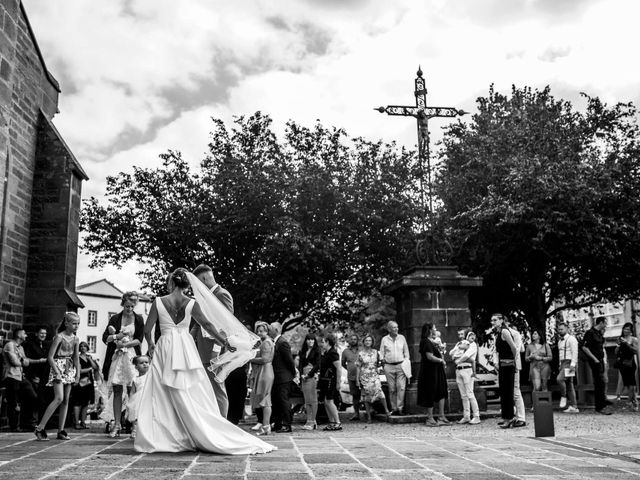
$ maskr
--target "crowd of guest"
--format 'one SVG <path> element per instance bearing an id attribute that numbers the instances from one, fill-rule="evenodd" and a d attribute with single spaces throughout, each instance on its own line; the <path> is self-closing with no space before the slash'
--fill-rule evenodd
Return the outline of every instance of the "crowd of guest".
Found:
<path id="1" fill-rule="evenodd" d="M 339 354 L 337 337 L 333 333 L 307 334 L 297 355 L 293 355 L 290 343 L 282 334 L 282 324 L 258 321 L 253 328 L 260 342 L 256 356 L 249 363 L 234 370 L 224 382 L 217 381 L 207 368 L 220 412 L 236 425 L 245 415 L 245 400 L 250 389 L 250 406 L 258 421 L 251 429 L 258 435 L 292 432 L 292 389 L 299 387 L 306 416 L 303 430 L 317 430 L 319 414 L 326 418 L 324 431 L 342 430 L 339 412 L 343 379 L 348 386 L 353 412 L 350 421 L 362 421 L 361 405 L 366 423 L 372 422 L 377 411 L 388 417 L 406 414 L 404 401 L 407 385 L 413 375 L 410 349 L 396 322 L 389 322 L 377 350 L 375 338 L 371 334 L 345 336 L 346 346 Z M 106 421 L 108 435 L 118 437 L 126 424 L 134 437 L 138 407 L 136 399 L 151 360 L 141 352 L 144 319 L 134 311 L 139 298 L 135 292 L 126 292 L 121 299 L 122 311 L 112 316 L 102 338 L 108 347 L 101 372 L 89 351 L 89 345 L 76 337 L 80 317 L 68 311 L 50 342 L 46 328 L 40 328 L 31 339 L 23 328 L 17 328 L 3 349 L 3 384 L 5 391 L 9 426 L 12 431 L 35 430 L 39 439 L 46 440 L 45 425 L 58 410 L 58 439 L 69 439 L 65 429 L 68 407 L 71 406 L 71 424 L 76 429 L 87 428 L 88 407 L 97 402 L 95 385 L 102 384 L 102 393 L 107 399 L 101 418 Z M 518 428 L 526 425 L 525 408 L 520 382 L 525 366 L 534 392 L 548 390 L 557 350 L 557 374 L 554 379 L 560 391 L 560 409 L 566 413 L 579 413 L 576 395 L 576 382 L 580 356 L 585 359 L 593 379 L 595 411 L 605 415 L 612 414 L 606 394 L 607 370 L 604 337 L 606 322 L 604 317 L 593 318 L 593 325 L 579 342 L 564 323 L 558 324 L 556 348 L 552 349 L 543 332 L 534 330 L 524 336 L 501 313 L 490 316 L 494 339 L 501 411 L 500 428 Z M 427 412 L 426 425 L 432 427 L 451 425 L 444 411 L 448 399 L 447 366 L 454 372 L 462 407 L 462 418 L 456 423 L 474 425 L 481 423 L 479 406 L 474 391 L 477 375 L 478 346 L 475 333 L 467 328 L 459 329 L 457 343 L 448 351 L 435 324 L 423 324 L 419 346 L 419 370 L 417 374 L 417 404 Z M 626 323 L 617 342 L 614 367 L 619 371 L 619 394 L 626 390 L 632 409 L 637 410 L 637 368 L 638 342 L 631 323 Z M 224 339 L 205 335 L 195 322 L 190 330 L 205 368 L 228 347 Z M 234 312 L 232 296 L 216 282 L 210 267 L 201 264 L 194 272 L 229 311 Z M 383 389 L 382 374 L 387 383 L 387 396 Z M 526 346 L 523 336 L 531 340 Z"/>

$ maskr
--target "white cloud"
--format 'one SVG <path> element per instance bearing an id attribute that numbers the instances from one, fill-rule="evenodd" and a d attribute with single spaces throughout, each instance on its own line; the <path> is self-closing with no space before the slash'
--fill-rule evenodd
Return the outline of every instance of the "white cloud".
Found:
<path id="1" fill-rule="evenodd" d="M 84 188 L 85 195 L 103 195 L 105 176 L 137 165 L 156 166 L 158 154 L 170 148 L 183 151 L 187 160 L 198 162 L 207 146 L 211 115 L 231 121 L 232 115 L 250 114 L 259 109 L 273 116 L 275 129 L 281 132 L 287 119 L 309 125 L 319 118 L 324 124 L 345 127 L 350 134 L 396 141 L 411 148 L 415 143 L 415 123 L 410 119 L 391 118 L 373 111 L 377 105 L 413 103 L 413 79 L 419 63 L 426 75 L 430 104 L 475 110 L 474 97 L 485 94 L 491 82 L 507 93 L 511 86 L 551 87 L 574 101 L 582 90 L 611 102 L 640 99 L 640 71 L 634 64 L 639 37 L 636 24 L 640 14 L 640 3 L 623 0 L 574 2 L 519 0 L 507 3 L 496 0 L 367 1 L 257 0 L 222 1 L 118 0 L 91 3 L 84 0 L 24 0 L 49 69 L 62 81 L 61 113 L 54 120 L 92 179 Z M 433 139 L 437 141 L 447 120 L 432 121 Z"/>

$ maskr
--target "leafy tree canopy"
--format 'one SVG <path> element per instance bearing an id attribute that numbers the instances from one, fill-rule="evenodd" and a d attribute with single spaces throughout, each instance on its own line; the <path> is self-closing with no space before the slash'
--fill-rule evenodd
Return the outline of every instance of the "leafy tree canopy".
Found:
<path id="1" fill-rule="evenodd" d="M 468 124 L 459 122 L 450 126 L 445 133 L 436 189 L 442 203 L 440 221 L 447 226 L 448 239 L 454 248 L 455 261 L 464 273 L 484 276 L 485 287 L 474 297 L 479 312 L 503 311 L 524 319 L 539 329 L 545 320 L 564 308 L 575 308 L 603 300 L 614 301 L 640 295 L 640 143 L 635 108 L 630 104 L 605 105 L 597 98 L 586 97 L 587 107 L 584 112 L 575 111 L 569 102 L 555 99 L 549 89 L 513 88 L 510 97 L 499 93 L 491 87 L 488 96 L 477 99 L 478 111 Z"/>
<path id="2" fill-rule="evenodd" d="M 289 121 L 282 142 L 272 131 L 270 118 L 258 112 L 251 117 L 238 117 L 232 130 L 214 118 L 208 153 L 197 169 L 190 168 L 179 152 L 170 151 L 160 156 L 164 162 L 160 168 L 146 169 L 134 167 L 133 173 L 122 172 L 108 179 L 105 201 L 90 198 L 84 205 L 82 227 L 85 233 L 83 249 L 94 257 L 92 266 L 120 265 L 131 259 L 147 265 L 141 276 L 145 287 L 161 294 L 167 273 L 178 266 L 192 268 L 202 262 L 212 265 L 220 283 L 231 290 L 242 315 L 249 320 L 289 321 L 290 328 L 301 322 L 320 324 L 347 324 L 359 318 L 366 309 L 369 297 L 378 295 L 380 287 L 407 267 L 419 216 L 415 154 L 390 144 L 348 138 L 344 130 L 324 127 L 319 123 L 310 129 Z"/>

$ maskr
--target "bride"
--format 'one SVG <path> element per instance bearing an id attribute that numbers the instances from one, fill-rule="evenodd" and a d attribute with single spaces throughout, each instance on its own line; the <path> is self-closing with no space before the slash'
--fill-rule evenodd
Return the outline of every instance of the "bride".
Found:
<path id="1" fill-rule="evenodd" d="M 152 305 L 145 326 L 145 336 L 152 360 L 150 369 L 140 395 L 138 419 L 138 431 L 134 444 L 135 450 L 139 452 L 174 452 L 196 450 L 224 454 L 245 454 L 266 453 L 276 448 L 235 426 L 221 416 L 213 391 L 189 331 L 189 325 L 192 317 L 208 333 L 217 337 L 226 333 L 218 330 L 212 321 L 217 319 L 204 316 L 200 303 L 206 304 L 209 312 L 216 297 L 204 298 L 200 295 L 198 304 L 182 292 L 194 283 L 194 291 L 201 291 L 203 286 L 195 284 L 200 281 L 184 269 L 179 267 L 169 276 L 168 283 L 169 296 L 157 297 Z M 161 333 L 158 343 L 154 345 L 152 331 L 158 319 Z"/>

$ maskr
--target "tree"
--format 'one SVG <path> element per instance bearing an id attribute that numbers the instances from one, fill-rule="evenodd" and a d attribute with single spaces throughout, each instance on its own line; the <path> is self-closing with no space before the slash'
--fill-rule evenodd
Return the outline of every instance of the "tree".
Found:
<path id="1" fill-rule="evenodd" d="M 519 316 L 536 328 L 542 328 L 545 319 L 564 309 L 586 306 L 605 299 L 614 301 L 640 294 L 640 248 L 640 167 L 638 126 L 635 122 L 636 110 L 631 104 L 618 104 L 610 108 L 596 98 L 587 97 L 586 112 L 576 112 L 569 102 L 555 99 L 548 88 L 537 90 L 512 88 L 511 97 L 495 92 L 492 86 L 487 97 L 478 98 L 478 112 L 467 125 L 460 122 L 449 127 L 445 133 L 436 189 L 442 202 L 441 217 L 448 226 L 447 234 L 455 252 L 455 261 L 465 273 L 484 276 L 485 288 L 474 297 L 481 312 L 502 311 Z"/>
<path id="2" fill-rule="evenodd" d="M 288 321 L 288 329 L 302 322 L 329 324 L 354 322 L 367 307 L 368 298 L 379 294 L 381 286 L 408 266 L 418 216 L 416 154 L 379 142 L 371 142 L 361 138 L 349 139 L 343 130 L 316 125 L 311 129 L 289 122 L 282 142 L 271 131 L 271 119 L 257 112 L 254 116 L 237 118 L 230 132 L 220 120 L 214 120 L 208 154 L 197 169 L 191 169 L 176 151 L 162 154 L 163 165 L 155 169 L 134 168 L 133 174 L 122 172 L 108 180 L 105 202 L 92 198 L 84 204 L 82 230 L 86 232 L 83 249 L 93 255 L 93 266 L 136 260 L 148 266 L 141 273 L 145 287 L 161 293 L 166 274 L 178 265 L 192 268 L 201 261 L 212 264 L 221 283 L 232 290 L 241 313 L 251 320 Z"/>

